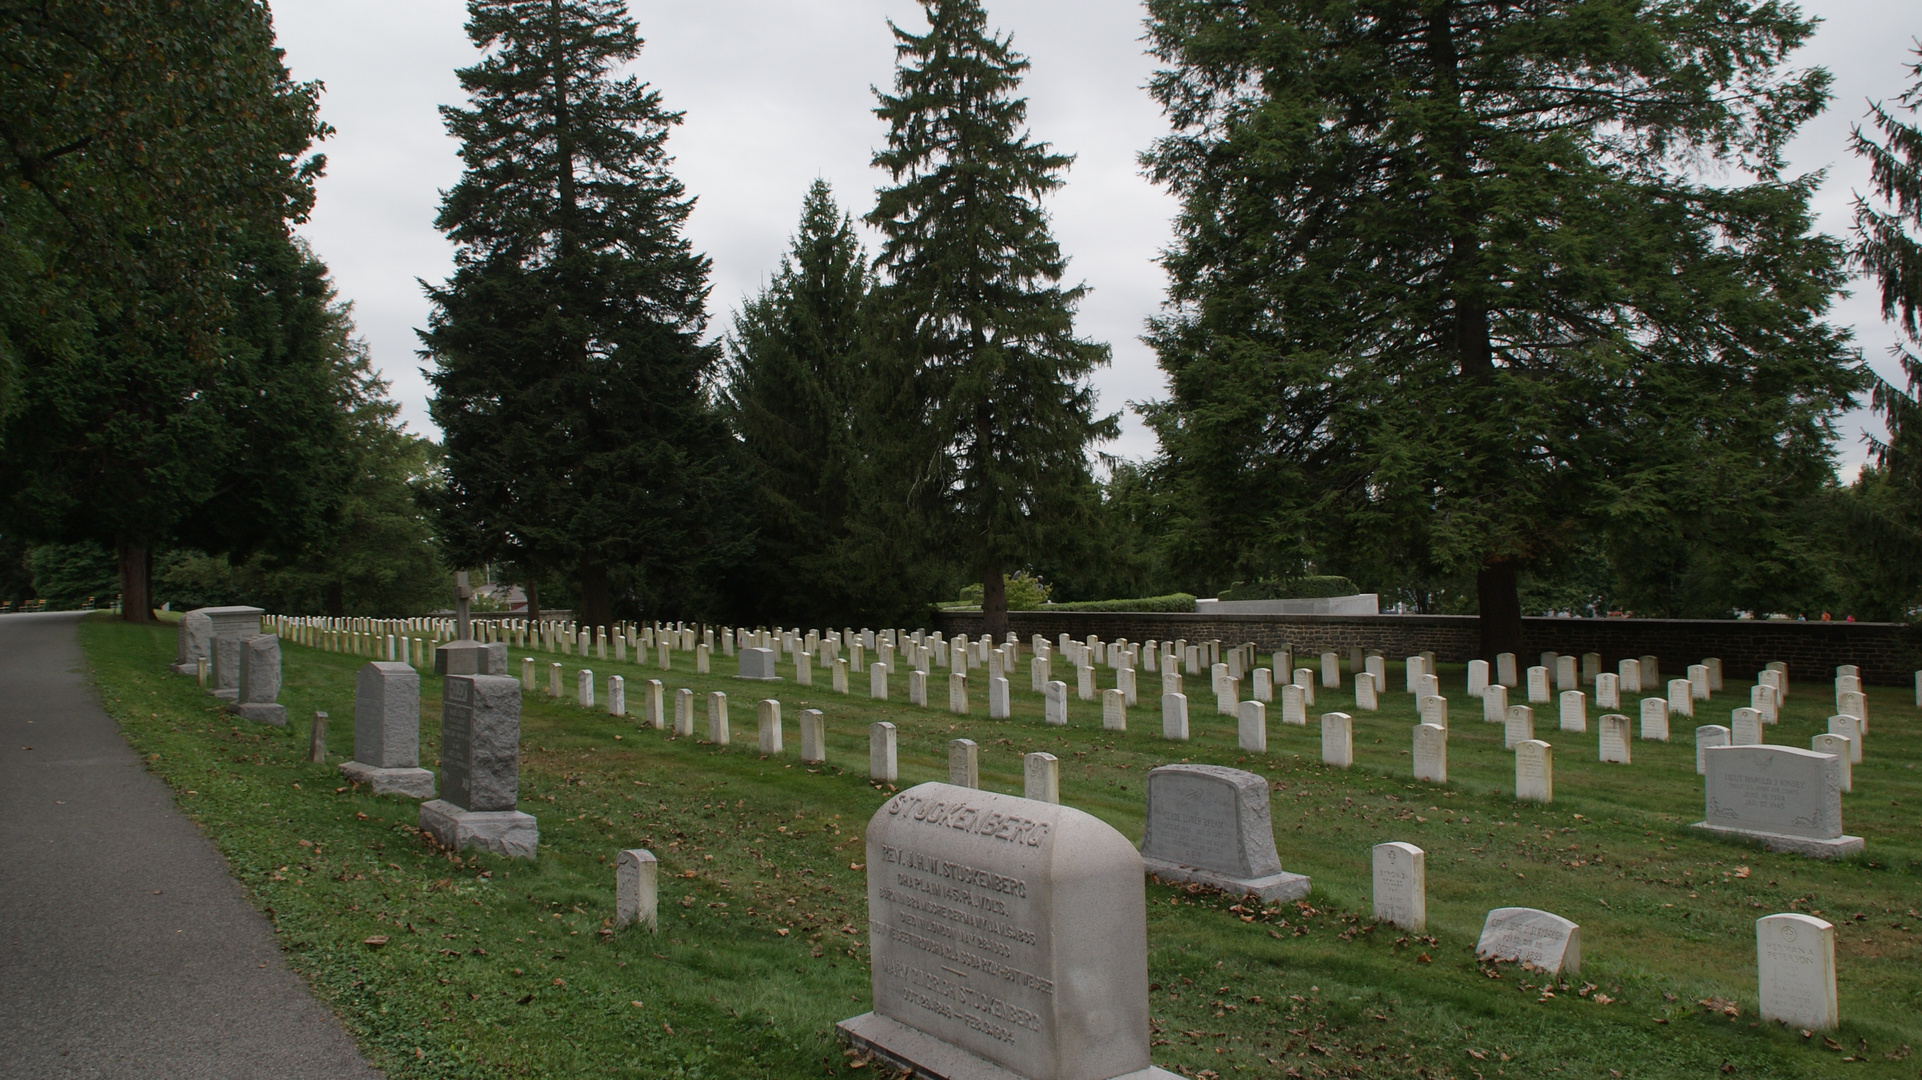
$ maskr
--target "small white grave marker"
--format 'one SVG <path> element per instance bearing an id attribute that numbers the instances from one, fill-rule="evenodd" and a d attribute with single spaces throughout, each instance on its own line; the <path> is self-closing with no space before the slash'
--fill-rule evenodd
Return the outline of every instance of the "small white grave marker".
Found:
<path id="1" fill-rule="evenodd" d="M 816 709 L 806 709 L 801 711 L 799 718 L 801 737 L 801 757 L 803 762 L 809 764 L 817 764 L 825 761 L 825 725 L 823 711 Z"/>
<path id="2" fill-rule="evenodd" d="M 1552 975 L 1578 975 L 1580 968 L 1580 927 L 1570 920 L 1539 909 L 1512 907 L 1489 911 L 1476 951 L 1479 959 L 1507 960 L 1523 964 L 1531 969 Z"/>
<path id="3" fill-rule="evenodd" d="M 1422 724 L 1414 726 L 1412 754 L 1414 778 L 1420 781 L 1435 783 L 1447 783 L 1447 730 L 1433 725 Z"/>
<path id="4" fill-rule="evenodd" d="M 1628 717 L 1618 714 L 1604 714 L 1599 719 L 1599 753 L 1601 762 L 1631 764 L 1631 746 L 1630 723 Z"/>
<path id="5" fill-rule="evenodd" d="M 1562 691 L 1560 695 L 1559 726 L 1561 730 L 1577 732 L 1587 732 L 1587 696 L 1585 692 L 1573 689 Z"/>
<path id="6" fill-rule="evenodd" d="M 1852 790 L 1852 763 L 1851 747 L 1853 741 L 1845 735 L 1830 733 L 1814 735 L 1811 740 L 1811 748 L 1814 752 L 1835 755 L 1842 766 L 1840 790 L 1845 794 Z"/>
<path id="7" fill-rule="evenodd" d="M 1238 745 L 1241 750 L 1254 753 L 1267 753 L 1267 720 L 1265 703 L 1251 700 L 1239 703 L 1238 718 Z"/>
<path id="8" fill-rule="evenodd" d="M 973 789 L 979 789 L 978 745 L 971 739 L 959 738 L 950 741 L 948 758 L 949 770 L 949 783 L 956 786 Z"/>
<path id="9" fill-rule="evenodd" d="M 887 722 L 876 722 L 870 725 L 870 753 L 869 768 L 871 780 L 894 784 L 898 776 L 897 761 L 897 732 L 894 724 Z"/>
<path id="10" fill-rule="evenodd" d="M 1546 703 L 1550 700 L 1549 681 L 1549 673 L 1546 667 L 1536 666 L 1528 669 L 1527 678 L 1527 695 L 1529 704 Z"/>
<path id="11" fill-rule="evenodd" d="M 1415 933 L 1425 933 L 1425 852 L 1416 846 L 1403 842 L 1388 842 L 1374 846 L 1372 859 L 1373 913 L 1375 919 Z"/>
<path id="12" fill-rule="evenodd" d="M 616 865 L 616 925 L 640 924 L 651 930 L 658 929 L 658 861 L 650 851 L 643 849 L 629 849 L 619 852 Z"/>
<path id="13" fill-rule="evenodd" d="M 1547 742 L 1530 739 L 1517 744 L 1515 748 L 1515 769 L 1516 799 L 1521 800 L 1553 803 L 1553 748 Z"/>
<path id="14" fill-rule="evenodd" d="M 1340 768 L 1348 768 L 1353 766 L 1353 729 L 1352 718 L 1348 713 L 1330 712 L 1321 716 L 1322 757 L 1323 763 Z"/>
<path id="15" fill-rule="evenodd" d="M 1756 920 L 1759 1010 L 1762 1021 L 1780 1021 L 1793 1027 L 1827 1032 L 1839 1026 L 1833 924 L 1801 913 L 1781 913 Z"/>
<path id="16" fill-rule="evenodd" d="M 1103 714 L 1103 729 L 1110 731 L 1126 731 L 1126 697 L 1120 689 L 1103 690 L 1102 698 Z"/>
<path id="17" fill-rule="evenodd" d="M 1024 798 L 1054 804 L 1059 804 L 1059 761 L 1054 755 L 1044 752 L 1024 754 Z"/>
<path id="18" fill-rule="evenodd" d="M 1851 764 L 1862 762 L 1863 738 L 1861 717 L 1853 715 L 1836 715 L 1829 718 L 1827 723 L 1828 733 L 1843 736 L 1850 740 L 1849 747 Z"/>
<path id="19" fill-rule="evenodd" d="M 1372 673 L 1364 671 L 1355 676 L 1355 693 L 1357 709 L 1367 711 L 1377 711 L 1379 706 L 1376 680 Z"/>
<path id="20" fill-rule="evenodd" d="M 1666 698 L 1642 698 L 1640 705 L 1641 739 L 1668 742 L 1670 735 L 1670 726 Z"/>
<path id="21" fill-rule="evenodd" d="M 1175 741 L 1188 741 L 1189 735 L 1187 700 L 1185 695 L 1178 693 L 1166 693 L 1162 697 L 1163 729 L 1164 739 Z"/>
<path id="22" fill-rule="evenodd" d="M 1505 718 L 1504 749 L 1512 750 L 1520 743 L 1534 738 L 1534 719 L 1532 707 L 1524 705 L 1509 706 Z"/>

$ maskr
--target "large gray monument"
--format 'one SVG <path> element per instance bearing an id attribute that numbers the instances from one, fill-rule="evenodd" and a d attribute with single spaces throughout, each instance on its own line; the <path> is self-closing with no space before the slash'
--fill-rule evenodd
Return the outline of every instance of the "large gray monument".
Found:
<path id="1" fill-rule="evenodd" d="M 1257 895 L 1267 900 L 1292 900 L 1308 895 L 1310 878 L 1283 871 L 1273 840 L 1267 780 L 1255 774 L 1221 766 L 1176 763 L 1156 768 L 1147 773 L 1147 816 L 1141 848 L 1144 870 L 1166 880 L 1196 882 L 1234 893 Z"/>
<path id="2" fill-rule="evenodd" d="M 1706 815 L 1695 828 L 1755 840 L 1774 850 L 1827 858 L 1863 851 L 1863 838 L 1843 834 L 1841 807 L 1841 764 L 1835 755 L 1776 745 L 1709 746 L 1700 752 L 1705 766 Z"/>
<path id="3" fill-rule="evenodd" d="M 376 794 L 399 794 L 422 799 L 432 798 L 435 786 L 433 773 L 419 766 L 420 682 L 418 673 L 406 663 L 375 661 L 362 666 L 356 680 L 353 759 L 340 765 L 340 771 L 352 781 L 369 784 Z"/>
<path id="4" fill-rule="evenodd" d="M 874 815 L 866 834 L 874 1010 L 838 1024 L 843 1039 L 919 1076 L 950 1080 L 1174 1080 L 1173 1074 L 1150 1065 L 1144 888 L 1139 855 L 1120 833 L 1092 816 L 1069 807 L 939 783 L 926 783 L 894 796 Z"/>
<path id="5" fill-rule="evenodd" d="M 441 798 L 421 803 L 419 825 L 443 846 L 454 849 L 475 848 L 502 855 L 535 858 L 538 839 L 536 818 L 517 810 L 520 694 L 520 680 L 503 676 L 451 675 L 444 680 L 441 737 Z"/>

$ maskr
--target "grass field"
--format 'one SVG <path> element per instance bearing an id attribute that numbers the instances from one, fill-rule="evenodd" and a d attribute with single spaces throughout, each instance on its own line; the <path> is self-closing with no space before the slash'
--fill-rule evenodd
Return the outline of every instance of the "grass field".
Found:
<path id="1" fill-rule="evenodd" d="M 1140 837 L 1146 769 L 1175 760 L 1235 765 L 1268 776 L 1283 867 L 1314 878 L 1309 901 L 1272 907 L 1150 882 L 1148 933 L 1155 1063 L 1188 1076 L 1922 1077 L 1922 895 L 1922 722 L 1907 690 L 1873 687 L 1868 752 L 1843 803 L 1846 830 L 1868 839 L 1865 856 L 1829 864 L 1699 836 L 1686 827 L 1703 816 L 1691 731 L 1747 701 L 1747 673 L 1728 672 L 1728 688 L 1667 744 L 1636 741 L 1633 766 L 1599 764 L 1595 733 L 1560 733 L 1544 707 L 1536 730 L 1556 747 L 1554 805 L 1514 802 L 1511 757 L 1465 693 L 1460 667 L 1441 673 L 1451 704 L 1450 785 L 1415 784 L 1408 776 L 1412 698 L 1396 692 L 1356 719 L 1356 767 L 1339 771 L 1320 764 L 1318 729 L 1270 724 L 1269 754 L 1240 754 L 1233 719 L 1214 715 L 1211 694 L 1191 693 L 1192 742 L 1162 741 L 1158 708 L 1132 709 L 1127 733 L 1102 732 L 1099 702 L 1071 702 L 1069 728 L 1043 726 L 1040 699 L 1017 680 L 1014 720 L 988 721 L 979 689 L 970 718 L 906 705 L 906 675 L 895 678 L 892 704 L 780 683 L 789 754 L 766 760 L 756 753 L 753 703 L 765 686 L 694 674 L 691 654 L 676 654 L 674 671 L 592 661 L 596 675 L 623 674 L 637 710 L 640 680 L 730 693 L 735 745 L 720 748 L 534 694 L 524 702 L 521 808 L 540 818 L 538 863 L 439 853 L 417 834 L 415 803 L 347 788 L 333 767 L 306 763 L 307 716 L 328 710 L 332 764 L 351 754 L 353 676 L 363 659 L 285 645 L 282 701 L 296 721 L 285 731 L 236 722 L 186 679 L 167 673 L 174 633 L 96 618 L 81 629 L 100 694 L 134 746 L 216 844 L 277 931 L 289 959 L 390 1077 L 803 1077 L 877 1072 L 834 1044 L 833 1022 L 869 1009 L 862 828 L 888 794 L 865 779 L 867 724 L 885 718 L 900 727 L 900 787 L 946 777 L 946 741 L 965 736 L 980 742 L 983 787 L 1020 793 L 1022 753 L 1046 749 L 1061 758 L 1061 800 Z M 1835 922 L 1843 1028 L 1829 1039 L 1756 1022 L 1754 919 L 1794 909 Z M 1472 950 L 1488 908 L 1544 907 L 1583 925 L 1582 974 L 1550 989 L 1515 967 L 1478 964 Z M 1429 936 L 1416 939 L 1369 919 L 1369 848 L 1392 838 L 1427 850 Z M 662 861 L 661 931 L 612 930 L 614 853 L 632 846 L 652 849 Z M 1830 712 L 1829 673 L 1793 672 L 1790 699 L 1770 741 L 1805 748 Z M 795 716 L 805 706 L 826 712 L 829 765 L 800 764 Z M 422 764 L 437 761 L 438 686 L 423 679 Z M 1321 691 L 1311 714 L 1353 707 L 1348 691 Z M 580 660 L 536 653 L 542 666 L 561 658 L 570 692 Z M 1159 681 L 1142 675 L 1144 706 Z"/>

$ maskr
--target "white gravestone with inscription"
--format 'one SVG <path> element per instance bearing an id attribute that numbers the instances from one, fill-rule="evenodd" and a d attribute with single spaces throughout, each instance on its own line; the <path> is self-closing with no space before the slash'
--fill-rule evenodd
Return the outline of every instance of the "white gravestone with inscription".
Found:
<path id="1" fill-rule="evenodd" d="M 1321 715 L 1322 763 L 1339 768 L 1348 768 L 1353 766 L 1353 722 L 1348 713 L 1331 712 Z"/>
<path id="2" fill-rule="evenodd" d="M 1467 668 L 1467 691 L 1470 697 L 1479 697 L 1489 684 L 1489 664 L 1484 660 L 1477 659 L 1469 661 Z"/>
<path id="3" fill-rule="evenodd" d="M 1375 677 L 1366 670 L 1355 675 L 1355 696 L 1357 709 L 1367 711 L 1376 711 L 1378 707 L 1378 695 Z"/>
<path id="4" fill-rule="evenodd" d="M 1641 738 L 1645 740 L 1668 741 L 1670 734 L 1669 717 L 1666 698 L 1642 698 L 1640 704 Z"/>
<path id="5" fill-rule="evenodd" d="M 1179 693 L 1165 693 L 1162 698 L 1163 728 L 1163 739 L 1175 741 L 1187 741 L 1189 737 L 1189 726 L 1186 696 Z"/>
<path id="6" fill-rule="evenodd" d="M 1828 733 L 1844 736 L 1850 740 L 1850 760 L 1852 764 L 1862 762 L 1863 724 L 1861 717 L 1850 714 L 1842 714 L 1829 717 L 1827 724 Z"/>
<path id="7" fill-rule="evenodd" d="M 449 675 L 443 681 L 441 739 L 441 798 L 420 804 L 418 825 L 444 848 L 455 850 L 474 848 L 505 856 L 535 858 L 539 833 L 535 817 L 518 811 L 520 682 L 512 677 L 483 675 Z"/>
<path id="8" fill-rule="evenodd" d="M 1253 753 L 1267 753 L 1267 728 L 1266 705 L 1259 701 L 1240 702 L 1237 720 L 1238 745 L 1241 750 Z"/>
<path id="9" fill-rule="evenodd" d="M 1530 739 L 1515 745 L 1515 797 L 1519 800 L 1553 803 L 1553 758 L 1552 747 L 1544 741 Z"/>
<path id="10" fill-rule="evenodd" d="M 1580 690 L 1567 690 L 1560 693 L 1559 702 L 1559 726 L 1562 731 L 1587 732 L 1587 694 Z"/>
<path id="11" fill-rule="evenodd" d="M 1835 756 L 1787 746 L 1731 746 L 1705 749 L 1706 819 L 1693 827 L 1755 840 L 1774 850 L 1827 858 L 1862 851 L 1863 839 L 1842 833 L 1840 763 Z"/>
<path id="12" fill-rule="evenodd" d="M 1433 725 L 1421 724 L 1413 727 L 1413 743 L 1412 754 L 1414 778 L 1421 781 L 1436 783 L 1447 783 L 1447 730 Z"/>
<path id="13" fill-rule="evenodd" d="M 1550 700 L 1549 681 L 1549 673 L 1547 668 L 1540 666 L 1528 668 L 1527 677 L 1527 699 L 1530 704 L 1546 703 Z"/>
<path id="14" fill-rule="evenodd" d="M 1706 775 L 1706 761 L 1705 752 L 1711 748 L 1731 745 L 1731 733 L 1729 728 L 1717 725 L 1703 725 L 1695 728 L 1697 768 L 1698 775 Z"/>
<path id="15" fill-rule="evenodd" d="M 1516 962 L 1552 975 L 1578 975 L 1580 968 L 1580 929 L 1578 925 L 1560 916 L 1538 909 L 1512 907 L 1494 909 L 1488 913 L 1476 950 L 1478 958 Z"/>
<path id="16" fill-rule="evenodd" d="M 1831 733 L 1814 735 L 1811 740 L 1811 750 L 1816 752 L 1835 755 L 1841 764 L 1841 792 L 1846 793 L 1852 792 L 1852 781 L 1851 740 L 1845 735 Z"/>
<path id="17" fill-rule="evenodd" d="M 1601 762 L 1631 764 L 1631 746 L 1630 721 L 1626 716 L 1618 714 L 1604 714 L 1599 719 L 1599 753 Z"/>
<path id="18" fill-rule="evenodd" d="M 1150 1064 L 1144 882 L 1141 857 L 1118 831 L 1073 808 L 931 782 L 898 794 L 877 811 L 866 833 L 873 1011 L 837 1024 L 841 1037 L 894 1065 L 944 1080 L 1175 1080 Z"/>
<path id="19" fill-rule="evenodd" d="M 1793 1027 L 1821 1031 L 1832 1030 L 1840 1025 L 1834 953 L 1835 933 L 1832 923 L 1801 913 L 1781 913 L 1756 920 L 1759 1014 L 1763 1021 L 1780 1021 Z"/>
<path id="20" fill-rule="evenodd" d="M 1372 859 L 1373 915 L 1375 919 L 1417 933 L 1425 933 L 1425 851 L 1406 842 L 1388 842 L 1374 846 Z"/>
<path id="21" fill-rule="evenodd" d="M 1146 871 L 1169 881 L 1197 882 L 1238 894 L 1256 894 L 1267 900 L 1292 900 L 1307 895 L 1311 886 L 1308 877 L 1283 871 L 1274 844 L 1267 782 L 1259 775 L 1217 765 L 1175 764 L 1152 769 L 1147 776 L 1147 817 L 1141 851 Z"/>
<path id="22" fill-rule="evenodd" d="M 1532 707 L 1524 705 L 1515 705 L 1508 709 L 1505 724 L 1504 749 L 1512 750 L 1520 743 L 1534 738 L 1534 720 Z"/>
<path id="23" fill-rule="evenodd" d="M 1758 710 L 1751 708 L 1740 708 L 1732 710 L 1730 728 L 1732 745 L 1759 745 L 1763 743 L 1763 716 Z"/>
<path id="24" fill-rule="evenodd" d="M 1430 724 L 1444 728 L 1448 728 L 1448 698 L 1435 694 L 1418 696 L 1417 705 L 1418 723 Z"/>
<path id="25" fill-rule="evenodd" d="M 1598 673 L 1595 680 L 1596 692 L 1596 707 L 1602 709 L 1620 709 L 1619 678 L 1615 673 Z"/>
<path id="26" fill-rule="evenodd" d="M 1500 723 L 1505 722 L 1508 708 L 1508 687 L 1497 684 L 1486 688 L 1482 696 L 1483 704 L 1483 722 Z"/>

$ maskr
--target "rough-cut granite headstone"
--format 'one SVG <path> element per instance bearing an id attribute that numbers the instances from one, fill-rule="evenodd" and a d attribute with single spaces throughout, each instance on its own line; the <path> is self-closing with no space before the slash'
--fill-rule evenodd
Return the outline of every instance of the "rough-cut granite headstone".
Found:
<path id="1" fill-rule="evenodd" d="M 1864 840 L 1842 833 L 1840 764 L 1835 756 L 1793 747 L 1766 745 L 1736 745 L 1705 749 L 1706 819 L 1693 827 L 1717 833 L 1753 839 L 1774 850 L 1827 858 L 1862 851 Z"/>
<path id="2" fill-rule="evenodd" d="M 520 683 L 514 678 L 489 675 L 455 675 L 444 678 L 441 735 L 441 798 L 421 803 L 419 825 L 445 848 L 476 848 L 505 856 L 535 858 L 538 841 L 537 819 L 516 809 L 518 798 Z"/>
<path id="3" fill-rule="evenodd" d="M 1151 1067 L 1144 894 L 1140 857 L 1120 833 L 1092 816 L 1072 808 L 931 782 L 900 793 L 878 810 L 866 833 L 874 1011 L 839 1023 L 841 1037 L 897 1067 L 948 1080 L 1174 1080 L 1173 1074 Z"/>
<path id="4" fill-rule="evenodd" d="M 241 638 L 234 635 L 214 636 L 210 643 L 212 686 L 212 695 L 230 703 L 238 700 L 239 674 L 238 670 Z"/>
<path id="5" fill-rule="evenodd" d="M 1307 876 L 1283 872 L 1274 844 L 1267 782 L 1260 775 L 1221 766 L 1175 763 L 1151 770 L 1147 777 L 1147 818 L 1141 850 L 1145 870 L 1167 880 L 1197 882 L 1237 893 L 1252 893 L 1271 900 L 1292 900 L 1306 895 L 1311 885 Z"/>
<path id="6" fill-rule="evenodd" d="M 1490 910 L 1477 946 L 1477 958 L 1513 961 L 1550 974 L 1578 975 L 1580 968 L 1580 929 L 1578 925 L 1558 915 L 1532 908 L 1510 907 Z"/>
<path id="7" fill-rule="evenodd" d="M 434 777 L 430 771 L 419 767 L 419 737 L 420 687 L 419 674 L 406 663 L 376 661 L 364 665 L 357 674 L 354 731 L 354 757 L 339 768 L 349 780 L 369 784 L 376 794 L 398 794 L 424 799 L 434 796 Z"/>
<path id="8" fill-rule="evenodd" d="M 1832 923 L 1802 913 L 1781 913 L 1756 920 L 1759 1011 L 1762 1021 L 1781 1021 L 1793 1027 L 1821 1031 L 1832 1030 L 1840 1025 L 1834 953 L 1835 935 Z"/>
<path id="9" fill-rule="evenodd" d="M 1387 842 L 1374 846 L 1372 864 L 1373 908 L 1374 919 L 1417 933 L 1425 932 L 1425 852 L 1414 845 L 1403 842 Z"/>
<path id="10" fill-rule="evenodd" d="M 209 646 L 212 636 L 212 621 L 204 610 L 197 609 L 184 614 L 177 626 L 177 657 L 172 669 L 176 674 L 197 675 L 200 660 L 209 658 Z"/>
<path id="11" fill-rule="evenodd" d="M 238 682 L 235 704 L 230 707 L 232 711 L 248 719 L 276 726 L 287 726 L 286 709 L 275 702 L 281 685 L 281 658 L 278 636 L 271 634 L 257 634 L 240 639 L 238 651 Z"/>
<path id="12" fill-rule="evenodd" d="M 776 671 L 777 655 L 772 649 L 751 647 L 740 650 L 737 655 L 738 663 L 738 678 L 762 681 L 780 681 Z"/>

